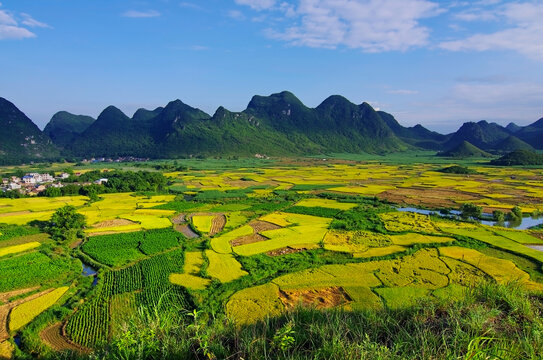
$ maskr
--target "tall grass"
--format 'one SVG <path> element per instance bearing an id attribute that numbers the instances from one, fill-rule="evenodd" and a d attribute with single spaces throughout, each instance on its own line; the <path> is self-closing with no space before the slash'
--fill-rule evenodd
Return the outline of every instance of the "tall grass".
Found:
<path id="1" fill-rule="evenodd" d="M 396 310 L 386 309 L 351 312 L 338 309 L 319 311 L 314 309 L 298 308 L 279 317 L 269 319 L 250 326 L 239 327 L 222 317 L 210 317 L 200 312 L 173 311 L 168 314 L 142 308 L 138 315 L 124 325 L 123 331 L 106 346 L 86 358 L 99 359 L 329 359 L 513 359 L 540 359 L 543 355 L 543 323 L 541 319 L 543 308 L 543 296 L 527 293 L 515 284 L 503 285 L 485 283 L 468 291 L 464 299 L 459 301 L 426 301 L 408 309 Z"/>

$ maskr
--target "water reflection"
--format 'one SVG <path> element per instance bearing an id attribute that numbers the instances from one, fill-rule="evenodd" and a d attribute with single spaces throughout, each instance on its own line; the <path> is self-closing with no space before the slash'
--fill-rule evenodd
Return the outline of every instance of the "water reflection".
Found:
<path id="1" fill-rule="evenodd" d="M 477 220 L 482 224 L 492 226 L 498 226 L 521 230 L 525 230 L 538 225 L 543 224 L 543 217 L 523 217 L 525 218 L 509 221 L 501 222 L 497 222 L 493 220 L 490 220 L 492 215 L 490 214 L 482 214 L 490 219 L 488 220 Z M 419 213 L 418 214 L 430 215 L 430 214 L 443 217 L 448 218 L 458 219 L 460 212 L 456 210 L 448 210 L 445 212 L 440 212 L 432 210 L 415 208 L 416 207 L 405 207 L 401 208 L 397 208 L 398 211 Z"/>

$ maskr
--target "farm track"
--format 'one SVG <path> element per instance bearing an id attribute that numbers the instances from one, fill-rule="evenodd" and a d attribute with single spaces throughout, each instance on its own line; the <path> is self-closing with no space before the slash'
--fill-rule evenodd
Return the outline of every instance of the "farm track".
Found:
<path id="1" fill-rule="evenodd" d="M 43 342 L 54 350 L 59 351 L 71 350 L 80 353 L 84 353 L 89 351 L 71 342 L 67 339 L 63 333 L 63 325 L 60 321 L 48 327 L 41 331 L 39 335 L 42 341 Z"/>
<path id="2" fill-rule="evenodd" d="M 21 304 L 39 297 L 51 292 L 55 289 L 49 289 L 39 293 L 33 294 L 25 298 L 16 300 L 8 303 L 4 305 L 0 306 L 0 342 L 9 339 L 9 334 L 8 323 L 9 315 L 12 309 Z"/>

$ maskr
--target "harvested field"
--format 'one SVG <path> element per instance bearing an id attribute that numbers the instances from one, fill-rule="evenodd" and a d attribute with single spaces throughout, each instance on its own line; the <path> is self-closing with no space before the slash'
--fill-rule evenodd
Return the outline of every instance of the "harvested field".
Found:
<path id="1" fill-rule="evenodd" d="M 264 231 L 273 230 L 281 228 L 281 227 L 275 224 L 269 222 L 258 220 L 254 220 L 247 224 L 253 228 L 255 233 L 258 233 Z"/>
<path id="2" fill-rule="evenodd" d="M 132 225 L 136 225 L 138 224 L 134 222 L 126 219 L 114 219 L 112 220 L 108 220 L 92 225 L 92 228 L 105 228 L 121 226 Z"/>
<path id="3" fill-rule="evenodd" d="M 218 215 L 213 218 L 212 223 L 211 229 L 209 233 L 212 236 L 222 231 L 224 227 L 226 224 L 226 219 L 225 215 L 221 214 L 222 215 Z"/>
<path id="4" fill-rule="evenodd" d="M 249 235 L 238 238 L 234 240 L 230 241 L 231 246 L 234 246 L 232 247 L 263 241 L 265 241 L 269 239 L 259 234 L 251 234 L 253 235 Z"/>
<path id="5" fill-rule="evenodd" d="M 410 188 L 398 188 L 389 190 L 377 195 L 378 198 L 399 204 L 422 206 L 432 208 L 453 207 L 458 207 L 458 203 L 462 203 L 482 199 L 482 197 L 476 194 L 450 189 L 442 188 L 436 189 L 420 188 L 412 187 Z"/>
<path id="6" fill-rule="evenodd" d="M 318 309 L 331 308 L 347 304 L 352 300 L 342 287 L 330 287 L 330 288 L 316 289 L 290 290 L 280 291 L 280 295 L 279 297 L 286 309 L 291 309 L 302 304 L 305 307 L 314 307 Z"/>
<path id="7" fill-rule="evenodd" d="M 60 321 L 46 328 L 40 332 L 40 339 L 48 346 L 52 349 L 56 351 L 64 351 L 69 350 L 74 351 L 80 353 L 84 353 L 88 351 L 88 350 L 74 344 L 65 337 L 63 333 L 63 325 Z"/>
<path id="8" fill-rule="evenodd" d="M 190 239 L 197 238 L 200 236 L 192 230 L 188 225 L 184 224 L 185 225 L 175 225 L 174 228 L 177 231 L 181 233 L 186 237 Z"/>
<path id="9" fill-rule="evenodd" d="M 280 256 L 305 251 L 308 249 L 304 248 L 296 248 L 286 247 L 284 248 L 283 248 L 267 252 L 266 255 L 274 257 L 276 256 Z"/>

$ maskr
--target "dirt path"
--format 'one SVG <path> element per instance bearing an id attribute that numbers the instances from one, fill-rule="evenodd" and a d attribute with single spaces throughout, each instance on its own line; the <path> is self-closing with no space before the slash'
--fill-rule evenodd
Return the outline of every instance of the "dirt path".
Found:
<path id="1" fill-rule="evenodd" d="M 88 351 L 76 345 L 71 342 L 64 336 L 63 331 L 63 325 L 60 321 L 48 327 L 41 331 L 39 336 L 43 342 L 54 350 L 59 351 L 70 350 L 82 353 L 84 353 Z"/>
<path id="2" fill-rule="evenodd" d="M 186 222 L 186 219 L 185 214 L 180 214 L 171 219 L 171 222 L 175 225 L 177 225 L 182 224 Z"/>
<path id="3" fill-rule="evenodd" d="M 8 292 L 0 293 L 0 302 L 6 303 L 8 302 L 10 298 L 20 295 L 39 289 L 39 286 L 35 287 L 16 290 Z"/>

